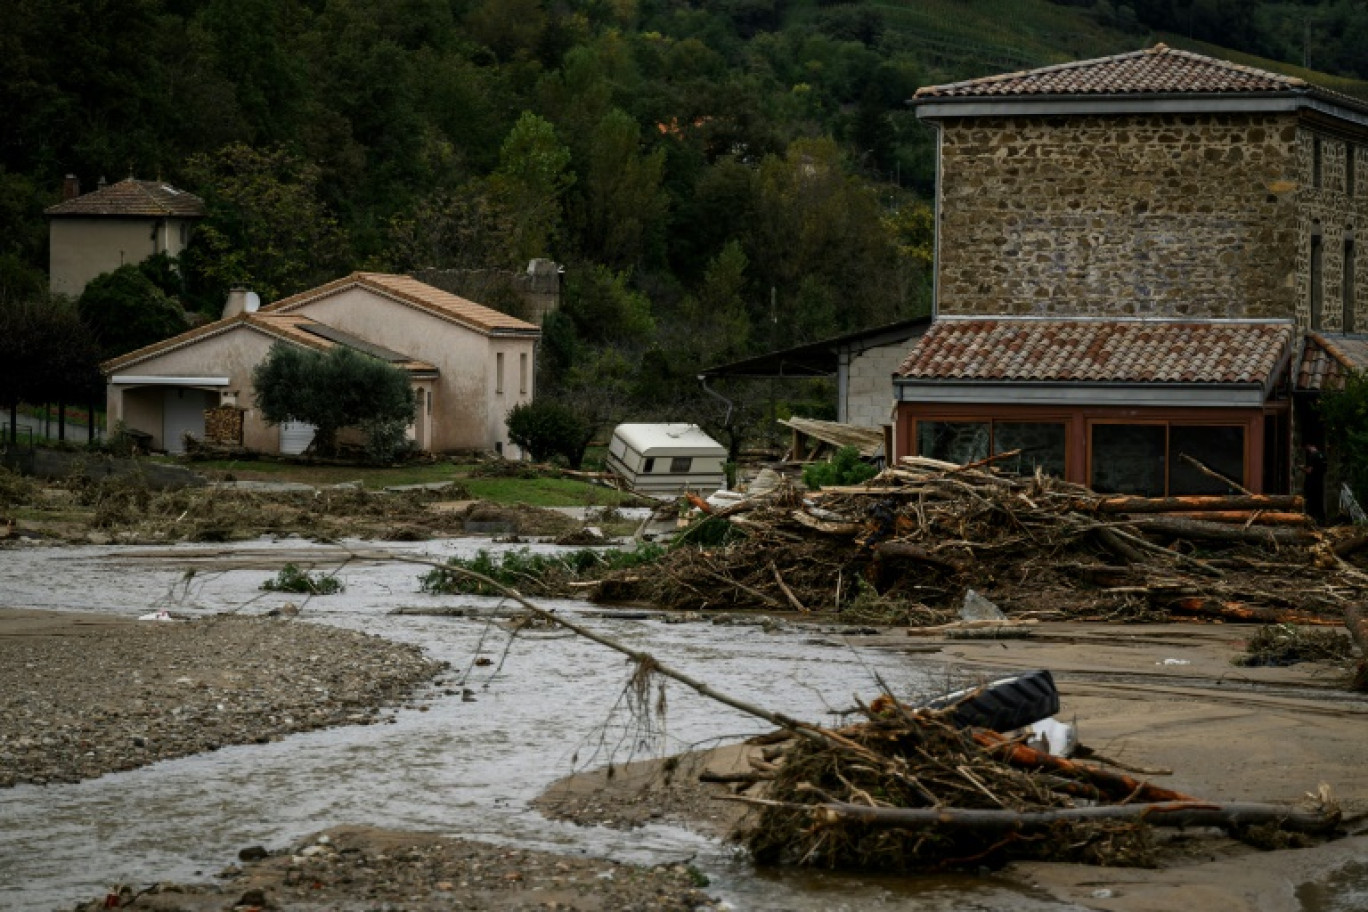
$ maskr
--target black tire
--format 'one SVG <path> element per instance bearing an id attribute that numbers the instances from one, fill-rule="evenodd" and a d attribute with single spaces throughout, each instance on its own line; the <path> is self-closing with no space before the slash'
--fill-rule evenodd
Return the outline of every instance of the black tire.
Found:
<path id="1" fill-rule="evenodd" d="M 945 695 L 929 702 L 924 706 L 935 709 L 953 708 L 950 716 L 956 724 L 962 727 L 974 727 L 1006 732 L 1022 728 L 1034 722 L 1054 716 L 1060 709 L 1059 695 L 1049 670 L 1039 670 L 1008 678 L 992 681 L 978 688 L 972 688 Z"/>

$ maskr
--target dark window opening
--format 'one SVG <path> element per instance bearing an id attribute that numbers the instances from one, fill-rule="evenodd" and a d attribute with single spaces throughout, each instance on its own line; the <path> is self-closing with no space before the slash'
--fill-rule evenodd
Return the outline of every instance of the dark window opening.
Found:
<path id="1" fill-rule="evenodd" d="M 1323 249 L 1322 238 L 1317 228 L 1311 238 L 1310 259 L 1310 326 L 1312 330 L 1320 330 L 1322 326 Z"/>
<path id="2" fill-rule="evenodd" d="M 1050 475 L 1061 477 L 1065 475 L 1067 443 L 1066 425 L 1062 422 L 1023 422 L 999 420 L 975 421 L 923 421 L 917 421 L 917 451 L 920 455 L 962 465 L 980 461 L 990 456 L 1019 451 L 1016 456 L 995 463 L 1001 467 L 1025 474 L 1032 473 L 1038 468 Z"/>
<path id="3" fill-rule="evenodd" d="M 1097 424 L 1091 428 L 1091 487 L 1097 492 L 1151 497 L 1229 493 L 1245 484 L 1245 427 L 1233 425 L 1204 426 L 1153 424 L 1143 425 Z M 1213 477 L 1213 472 L 1225 479 Z"/>
<path id="4" fill-rule="evenodd" d="M 645 460 L 642 471 L 645 473 L 650 473 L 654 471 L 655 459 L 653 456 Z"/>
<path id="5" fill-rule="evenodd" d="M 1356 149 L 1354 145 L 1346 143 L 1345 152 L 1345 191 L 1346 195 L 1352 198 L 1356 192 Z"/>
<path id="6" fill-rule="evenodd" d="M 1065 474 L 1066 440 L 1066 426 L 1061 422 L 1014 422 L 994 421 L 993 426 L 993 454 L 998 455 L 1016 450 L 1020 453 L 1012 459 L 1000 461 L 997 465 L 1025 474 L 1033 474 L 1037 468 L 1049 475 L 1062 478 Z"/>
<path id="7" fill-rule="evenodd" d="M 670 474 L 684 474 L 690 471 L 692 463 L 692 457 L 672 457 L 670 465 Z"/>
<path id="8" fill-rule="evenodd" d="M 1235 486 L 1244 487 L 1244 428 L 1236 426 L 1172 426 L 1169 430 L 1169 493 L 1174 496 L 1235 493 Z M 1229 483 L 1216 478 L 1193 465 L 1185 456 L 1198 461 L 1207 469 L 1229 479 Z"/>
<path id="9" fill-rule="evenodd" d="M 1092 470 L 1091 488 L 1100 493 L 1113 493 L 1155 497 L 1165 495 L 1165 475 L 1166 427 L 1162 425 L 1125 425 L 1103 424 L 1092 427 Z"/>
<path id="10" fill-rule="evenodd" d="M 1312 142 L 1312 183 L 1313 187 L 1318 189 L 1322 187 L 1323 167 L 1323 150 L 1321 140 L 1317 137 L 1313 137 Z"/>
<path id="11" fill-rule="evenodd" d="M 988 458 L 991 435 L 991 422 L 947 421 L 917 421 L 917 452 L 923 456 L 963 465 Z"/>
<path id="12" fill-rule="evenodd" d="M 1344 243 L 1344 255 L 1342 284 L 1343 332 L 1352 333 L 1356 331 L 1355 307 L 1355 285 L 1356 279 L 1355 244 L 1353 239 L 1346 239 Z"/>

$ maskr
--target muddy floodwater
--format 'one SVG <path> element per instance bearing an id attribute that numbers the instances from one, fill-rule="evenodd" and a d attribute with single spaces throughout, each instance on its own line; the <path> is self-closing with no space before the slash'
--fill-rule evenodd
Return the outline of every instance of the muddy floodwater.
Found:
<path id="1" fill-rule="evenodd" d="M 262 613 L 300 597 L 259 591 L 284 562 L 338 571 L 346 592 L 306 601 L 298 622 L 333 624 L 420 645 L 433 657 L 449 662 L 466 687 L 438 689 L 385 724 L 345 727 L 290 736 L 272 744 L 237 746 L 70 785 L 22 786 L 0 791 L 0 909 L 57 909 L 102 893 L 110 884 L 211 878 L 249 844 L 280 848 L 324 827 L 350 823 L 420 830 L 642 863 L 690 861 L 712 878 L 712 891 L 740 909 L 1071 909 L 998 882 L 965 878 L 915 880 L 755 873 L 726 846 L 675 826 L 654 825 L 630 832 L 549 822 L 527 805 L 551 782 L 577 769 L 708 746 L 761 730 L 757 721 L 670 683 L 666 716 L 647 725 L 627 715 L 622 697 L 630 669 L 621 656 L 569 634 L 552 630 L 524 631 L 511 641 L 498 620 L 510 607 L 490 598 L 425 595 L 418 587 L 421 566 L 349 559 L 338 546 L 264 541 L 231 546 L 27 548 L 0 554 L 0 603 L 7 607 L 95 611 L 136 616 L 160 607 L 186 615 L 227 611 Z M 876 674 L 905 693 L 925 693 L 946 680 L 947 668 L 887 652 L 861 651 L 845 645 L 838 634 L 799 627 L 720 626 L 709 623 L 664 623 L 657 615 L 624 615 L 582 602 L 545 603 L 726 692 L 790 715 L 819 720 L 876 690 Z M 386 546 L 396 553 L 436 558 L 504 547 L 473 539 Z M 395 614 L 394 610 L 461 606 L 481 612 L 477 618 Z"/>

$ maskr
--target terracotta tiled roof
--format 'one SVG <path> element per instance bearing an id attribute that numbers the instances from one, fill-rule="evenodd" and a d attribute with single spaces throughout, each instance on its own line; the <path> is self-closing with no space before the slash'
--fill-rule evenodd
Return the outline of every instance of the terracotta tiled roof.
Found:
<path id="1" fill-rule="evenodd" d="M 355 287 L 363 287 L 461 324 L 488 333 L 538 334 L 541 330 L 535 325 L 436 288 L 406 276 L 377 273 L 356 272 L 344 278 L 281 300 L 263 308 L 261 312 L 267 313 L 291 311 L 312 301 Z"/>
<path id="2" fill-rule="evenodd" d="M 991 319 L 945 319 L 934 324 L 916 345 L 894 376 L 915 380 L 1010 381 L 1113 383 L 1195 383 L 1266 384 L 1289 350 L 1293 332 L 1289 324 L 1271 323 L 1067 320 Z"/>
<path id="3" fill-rule="evenodd" d="M 1039 96 L 1170 94 L 1282 93 L 1305 91 L 1311 88 L 1307 81 L 1159 45 L 1145 50 L 918 89 L 916 99 Z"/>
<path id="4" fill-rule="evenodd" d="M 328 335 L 338 335 L 335 331 L 303 315 L 293 314 L 264 314 L 259 312 L 239 315 L 207 324 L 106 361 L 101 366 L 107 374 L 154 356 L 242 326 L 261 331 L 276 338 L 316 350 L 325 351 L 340 343 L 323 335 L 309 331 L 308 327 L 323 326 Z M 398 367 L 413 372 L 434 372 L 438 369 L 432 364 L 400 355 L 400 360 L 388 359 Z"/>
<path id="5" fill-rule="evenodd" d="M 1297 379 L 1297 389 L 1307 391 L 1342 388 L 1345 374 L 1351 371 L 1368 371 L 1368 337 L 1309 333 L 1303 351 Z"/>
<path id="6" fill-rule="evenodd" d="M 141 181 L 131 177 L 47 208 L 44 213 L 49 216 L 71 216 L 162 217 L 196 218 L 206 216 L 204 202 L 198 196 L 176 189 L 163 181 Z"/>

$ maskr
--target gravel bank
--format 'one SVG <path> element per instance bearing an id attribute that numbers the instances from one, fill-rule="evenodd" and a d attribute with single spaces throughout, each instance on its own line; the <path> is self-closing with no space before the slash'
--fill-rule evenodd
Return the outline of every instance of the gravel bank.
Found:
<path id="1" fill-rule="evenodd" d="M 117 907 L 164 912 L 219 912 L 226 909 L 252 909 L 282 912 L 433 912 L 449 910 L 574 910 L 581 912 L 687 912 L 720 907 L 699 888 L 705 883 L 695 872 L 681 865 L 646 868 L 600 859 L 567 856 L 438 836 L 358 827 L 342 827 L 316 836 L 286 852 L 269 854 L 258 848 L 245 849 L 242 856 L 254 859 L 221 871 L 216 884 L 186 885 L 159 883 L 138 892 L 128 888 L 117 894 Z M 115 900 L 105 897 L 75 907 L 81 912 L 110 908 Z"/>
<path id="2" fill-rule="evenodd" d="M 292 733 L 331 726 L 373 722 L 441 672 L 443 665 L 425 658 L 419 648 L 393 643 L 379 637 L 291 620 L 219 616 L 190 621 L 144 622 L 93 615 L 53 615 L 0 610 L 0 787 L 77 781 L 234 744 L 263 743 Z"/>

